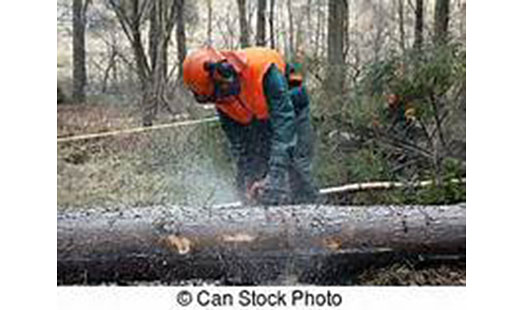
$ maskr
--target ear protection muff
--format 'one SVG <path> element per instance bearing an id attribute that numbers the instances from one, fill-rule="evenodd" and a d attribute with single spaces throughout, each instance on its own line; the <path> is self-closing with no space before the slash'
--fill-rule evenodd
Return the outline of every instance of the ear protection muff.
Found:
<path id="1" fill-rule="evenodd" d="M 237 75 L 232 65 L 223 60 L 219 62 L 205 62 L 203 66 L 205 71 L 209 72 L 210 76 L 214 79 L 223 81 L 232 82 L 232 79 Z"/>
<path id="2" fill-rule="evenodd" d="M 203 64 L 205 72 L 207 71 L 214 84 L 214 100 L 219 99 L 230 96 L 238 95 L 240 92 L 240 84 L 238 79 L 237 74 L 234 68 L 231 64 L 226 61 L 221 61 L 219 62 L 206 62 Z"/>

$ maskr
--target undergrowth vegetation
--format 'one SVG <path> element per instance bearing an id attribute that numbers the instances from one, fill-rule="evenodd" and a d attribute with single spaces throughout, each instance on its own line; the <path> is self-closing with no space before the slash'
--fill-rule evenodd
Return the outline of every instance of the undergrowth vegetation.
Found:
<path id="1" fill-rule="evenodd" d="M 317 145 L 317 178 L 321 184 L 336 184 L 385 180 L 398 181 L 410 184 L 425 180 L 434 180 L 434 185 L 418 189 L 409 186 L 405 189 L 385 192 L 359 193 L 345 199 L 357 204 L 382 203 L 414 203 L 433 204 L 465 201 L 465 185 L 454 181 L 465 177 L 466 157 L 465 109 L 466 53 L 464 45 L 451 44 L 423 50 L 412 50 L 398 56 L 394 51 L 386 59 L 370 63 L 363 68 L 361 77 L 353 84 L 351 89 L 335 97 L 328 96 L 320 89 L 311 91 L 314 103 L 313 118 L 319 139 Z"/>
<path id="2" fill-rule="evenodd" d="M 232 170 L 226 154 L 225 144 L 217 123 L 183 128 L 183 130 L 169 129 L 133 134 L 126 134 L 109 137 L 58 143 L 58 208 L 77 207 L 98 207 L 111 208 L 173 204 L 202 205 L 234 201 Z"/>

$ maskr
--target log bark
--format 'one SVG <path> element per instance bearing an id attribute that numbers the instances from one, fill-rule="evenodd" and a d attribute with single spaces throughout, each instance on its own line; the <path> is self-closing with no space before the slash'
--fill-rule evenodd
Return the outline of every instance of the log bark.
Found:
<path id="1" fill-rule="evenodd" d="M 183 279 L 221 279 L 225 282 L 247 284 L 265 283 L 283 276 L 295 275 L 302 282 L 322 283 L 367 266 L 388 260 L 400 255 L 441 254 L 465 255 L 466 243 L 466 204 L 449 206 L 380 206 L 358 207 L 323 206 L 291 206 L 219 208 L 215 207 L 165 207 L 161 206 L 107 211 L 96 209 L 80 211 L 59 211 L 57 217 L 57 284 L 74 284 L 125 283 L 131 281 L 159 281 L 167 283 Z"/>

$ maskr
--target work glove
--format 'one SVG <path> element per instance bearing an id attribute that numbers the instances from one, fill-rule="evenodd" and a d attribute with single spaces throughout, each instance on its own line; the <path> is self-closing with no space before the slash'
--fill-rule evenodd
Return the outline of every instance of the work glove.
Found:
<path id="1" fill-rule="evenodd" d="M 246 195 L 248 200 L 251 204 L 272 205 L 279 205 L 287 203 L 288 195 L 287 190 L 287 182 L 284 180 L 276 180 L 269 174 L 262 179 L 256 181 L 252 183 L 249 187 Z"/>
<path id="2" fill-rule="evenodd" d="M 268 181 L 266 177 L 259 180 L 255 181 L 250 185 L 248 186 L 246 195 L 247 199 L 250 204 L 258 204 L 259 199 L 261 198 L 264 191 L 267 190 L 266 186 L 267 188 Z"/>

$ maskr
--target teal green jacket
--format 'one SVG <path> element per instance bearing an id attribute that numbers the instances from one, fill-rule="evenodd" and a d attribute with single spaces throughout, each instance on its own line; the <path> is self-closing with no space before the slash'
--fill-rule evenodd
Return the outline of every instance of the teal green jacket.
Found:
<path id="1" fill-rule="evenodd" d="M 267 121 L 254 120 L 248 125 L 239 124 L 225 114 L 219 111 L 219 115 L 222 127 L 230 143 L 232 156 L 236 159 L 237 171 L 236 184 L 241 197 L 246 193 L 247 189 L 253 182 L 266 177 L 268 181 L 267 187 L 261 198 L 261 204 L 282 204 L 286 199 L 287 172 L 297 147 L 297 125 L 305 122 L 297 122 L 297 115 L 307 107 L 307 114 L 309 114 L 309 101 L 305 94 L 298 100 L 292 101 L 285 76 L 278 70 L 276 66 L 272 65 L 264 77 L 263 86 L 268 105 L 269 117 Z M 309 115 L 305 115 L 308 125 L 309 123 Z"/>

